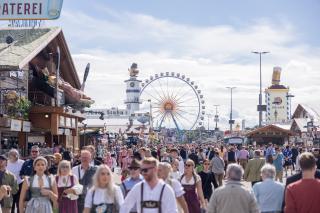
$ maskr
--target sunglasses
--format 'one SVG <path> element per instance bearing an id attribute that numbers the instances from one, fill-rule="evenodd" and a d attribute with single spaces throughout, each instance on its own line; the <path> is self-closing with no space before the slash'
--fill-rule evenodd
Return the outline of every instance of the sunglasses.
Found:
<path id="1" fill-rule="evenodd" d="M 61 166 L 61 169 L 69 169 L 69 166 Z"/>
<path id="2" fill-rule="evenodd" d="M 30 151 L 33 153 L 38 153 L 40 151 L 32 150 L 34 151 Z"/>
<path id="3" fill-rule="evenodd" d="M 138 167 L 128 167 L 129 170 L 137 170 L 141 168 Z"/>
<path id="4" fill-rule="evenodd" d="M 185 164 L 185 167 L 192 167 L 194 165 L 189 164 Z"/>
<path id="5" fill-rule="evenodd" d="M 141 171 L 142 173 L 146 173 L 151 169 L 156 168 L 154 167 L 151 167 L 147 168 L 142 168 Z"/>

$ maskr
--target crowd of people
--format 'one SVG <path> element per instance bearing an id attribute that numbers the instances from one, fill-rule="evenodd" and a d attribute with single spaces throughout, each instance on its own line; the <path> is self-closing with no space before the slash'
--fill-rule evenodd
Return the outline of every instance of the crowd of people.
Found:
<path id="1" fill-rule="evenodd" d="M 53 212 L 66 213 L 116 213 L 153 212 L 172 213 L 176 212 L 193 213 L 259 213 L 315 213 L 319 212 L 320 202 L 320 169 L 319 148 L 312 148 L 298 147 L 293 145 L 279 146 L 270 143 L 265 146 L 241 146 L 214 144 L 177 144 L 133 145 L 129 146 L 114 144 L 106 148 L 103 156 L 97 156 L 95 145 L 84 146 L 78 154 L 61 148 L 55 150 L 53 155 L 41 155 L 39 147 L 32 146 L 29 159 L 22 160 L 17 149 L 12 149 L 5 155 L 0 155 L 0 195 L 1 205 L 0 212 L 7 213 L 13 212 L 28 213 L 49 213 Z M 286 184 L 282 183 L 285 175 Z"/>

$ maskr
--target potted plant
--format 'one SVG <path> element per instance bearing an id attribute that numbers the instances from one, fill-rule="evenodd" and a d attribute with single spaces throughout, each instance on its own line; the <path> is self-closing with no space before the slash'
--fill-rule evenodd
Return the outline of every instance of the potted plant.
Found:
<path id="1" fill-rule="evenodd" d="M 31 102 L 25 97 L 19 97 L 15 105 L 16 109 L 16 116 L 20 118 L 23 118 L 24 120 L 28 120 L 29 116 L 29 111 L 31 107 Z"/>

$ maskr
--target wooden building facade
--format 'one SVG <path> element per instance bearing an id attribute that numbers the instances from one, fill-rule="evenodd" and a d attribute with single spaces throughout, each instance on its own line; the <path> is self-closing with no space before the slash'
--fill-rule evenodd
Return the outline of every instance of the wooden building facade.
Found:
<path id="1" fill-rule="evenodd" d="M 251 143 L 252 142 L 254 141 L 258 144 L 267 144 L 271 142 L 271 143 L 281 145 L 290 141 L 290 136 L 294 136 L 294 132 L 291 131 L 287 129 L 282 128 L 276 125 L 271 124 L 254 130 L 247 133 L 246 135 Z"/>
<path id="2" fill-rule="evenodd" d="M 54 144 L 60 144 L 73 149 L 79 148 L 78 123 L 86 119 L 82 109 L 94 102 L 81 91 L 81 84 L 65 39 L 61 28 L 55 27 L 50 28 L 28 29 L 10 29 L 0 30 L 0 72 L 1 82 L 0 86 L 1 96 L 0 137 L 3 142 L 0 146 L 2 149 L 14 147 L 12 141 L 5 143 L 6 134 L 15 138 L 16 142 L 15 146 L 22 150 L 22 152 L 27 153 L 28 148 L 34 144 L 38 144 L 42 147 L 53 147 Z M 7 106 L 11 101 L 16 111 L 10 112 Z M 23 107 L 15 106 L 24 98 Z"/>

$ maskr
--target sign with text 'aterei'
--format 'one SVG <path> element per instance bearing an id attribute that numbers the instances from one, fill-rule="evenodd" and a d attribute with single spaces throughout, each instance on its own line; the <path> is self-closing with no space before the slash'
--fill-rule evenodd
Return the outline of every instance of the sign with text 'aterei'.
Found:
<path id="1" fill-rule="evenodd" d="M 0 0 L 0 20 L 45 20 L 58 19 L 60 15 L 62 6 L 63 0 Z"/>

